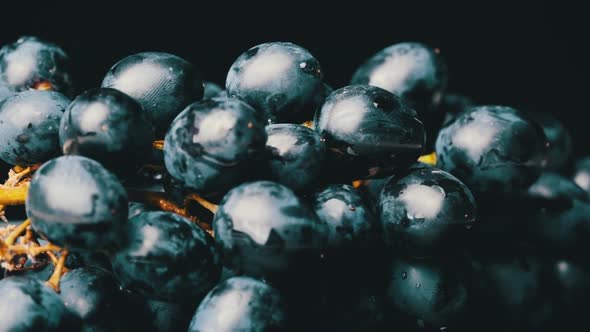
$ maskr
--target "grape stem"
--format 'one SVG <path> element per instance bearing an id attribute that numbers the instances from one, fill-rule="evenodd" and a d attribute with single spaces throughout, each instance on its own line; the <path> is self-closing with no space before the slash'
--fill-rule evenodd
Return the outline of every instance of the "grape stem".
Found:
<path id="1" fill-rule="evenodd" d="M 3 208 L 7 205 L 21 205 L 25 203 L 27 193 L 28 189 L 28 183 L 27 183 L 14 187 L 9 187 L 4 185 L 0 185 L 0 204 Z"/>
<path id="2" fill-rule="evenodd" d="M 197 194 L 192 193 L 187 196 L 187 198 L 188 198 L 195 201 L 214 214 L 218 211 L 218 205 L 212 203 L 206 200 Z"/>
<path id="3" fill-rule="evenodd" d="M 4 241 L 5 244 L 9 246 L 14 244 L 16 240 L 20 235 L 20 234 L 24 232 L 30 224 L 30 219 L 26 219 L 24 222 L 19 225 L 13 230 L 12 231 Z"/>
<path id="4" fill-rule="evenodd" d="M 168 200 L 163 193 L 138 190 L 128 190 L 129 200 L 142 202 L 146 204 L 160 209 L 164 211 L 174 213 L 184 217 L 195 223 L 200 227 L 213 236 L 212 226 L 207 223 L 201 221 L 198 217 L 190 215 L 186 207 L 186 200 L 184 203 L 184 207 L 181 207 Z"/>
<path id="5" fill-rule="evenodd" d="M 153 148 L 159 150 L 163 150 L 164 144 L 164 140 L 157 140 L 153 142 L 152 145 Z"/>
<path id="6" fill-rule="evenodd" d="M 39 165 L 36 165 L 27 167 L 16 166 L 8 172 L 8 178 L 3 185 L 0 185 L 0 219 L 6 222 L 8 222 L 4 215 L 4 209 L 6 205 L 22 205 L 25 201 L 28 188 L 28 184 L 31 174 L 41 166 Z"/>
<path id="7" fill-rule="evenodd" d="M 309 128 L 313 129 L 314 125 L 314 122 L 310 120 L 310 121 L 303 122 L 301 125 Z"/>
<path id="8" fill-rule="evenodd" d="M 65 263 L 65 262 L 69 253 L 67 250 L 63 250 L 54 271 L 49 279 L 46 283 L 46 285 L 47 285 L 53 289 L 58 293 L 60 292 L 60 280 L 62 275 L 68 271 L 64 271 Z"/>
<path id="9" fill-rule="evenodd" d="M 422 155 L 418 160 L 418 161 L 434 166 L 436 165 L 437 161 L 436 153 L 434 152 L 431 153 L 426 155 Z"/>

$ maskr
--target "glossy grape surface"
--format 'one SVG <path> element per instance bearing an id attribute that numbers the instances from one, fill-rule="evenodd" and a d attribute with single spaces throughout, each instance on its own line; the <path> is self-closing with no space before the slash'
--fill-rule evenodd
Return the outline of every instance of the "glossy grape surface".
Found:
<path id="1" fill-rule="evenodd" d="M 6 162 L 14 165 L 27 166 L 42 163 L 59 154 L 59 124 L 65 110 L 71 101 L 60 93 L 51 91 L 23 91 L 12 95 L 0 103 L 0 158 Z"/>
<path id="2" fill-rule="evenodd" d="M 116 89 L 136 99 L 150 116 L 156 129 L 158 136 L 163 136 L 174 118 L 188 105 L 202 98 L 204 91 L 204 87 L 201 73 L 194 65 L 179 57 L 171 54 L 159 52 L 145 52 L 128 56 L 113 65 L 104 78 L 101 87 Z"/>
<path id="3" fill-rule="evenodd" d="M 315 129 L 325 141 L 329 152 L 331 172 L 340 173 L 341 177 L 350 180 L 377 177 L 383 177 L 404 169 L 417 160 L 423 149 L 425 141 L 425 134 L 422 122 L 418 120 L 416 112 L 409 108 L 396 96 L 380 88 L 366 85 L 352 85 L 334 91 L 324 102 L 320 110 L 316 113 L 314 123 Z"/>
<path id="4" fill-rule="evenodd" d="M 523 113 L 507 106 L 478 106 L 471 109 L 457 118 L 449 125 L 441 130 L 436 143 L 437 167 L 442 169 L 454 175 L 467 185 L 476 194 L 487 195 L 513 192 L 525 189 L 537 179 L 546 161 L 545 156 L 547 145 L 546 139 L 541 128 Z"/>
<path id="5" fill-rule="evenodd" d="M 166 167 L 171 176 L 180 181 L 184 186 L 204 195 L 217 195 L 244 181 L 259 167 L 258 163 L 262 158 L 267 137 L 264 128 L 264 122 L 249 105 L 235 99 L 219 98 L 205 100 L 192 104 L 177 117 L 172 124 L 166 136 L 164 147 L 164 159 Z"/>
<path id="6" fill-rule="evenodd" d="M 126 192 L 116 177 L 97 162 L 88 158 L 79 156 L 62 156 L 46 163 L 34 173 L 26 200 L 26 210 L 33 229 L 47 237 L 52 243 L 69 248 L 88 250 L 97 250 L 119 245 L 125 242 L 124 226 L 127 222 L 128 209 Z"/>
<path id="7" fill-rule="evenodd" d="M 227 95 L 244 101 L 263 113 L 268 121 L 278 123 L 290 122 L 299 123 L 309 120 L 327 93 L 322 80 L 322 73 L 319 62 L 305 49 L 295 44 L 283 42 L 272 42 L 258 45 L 250 49 L 238 57 L 229 70 L 226 80 Z"/>
<path id="8" fill-rule="evenodd" d="M 59 131 L 60 144 L 65 155 L 82 155 L 98 161 L 112 171 L 133 170 L 146 162 L 150 155 L 155 136 L 151 121 L 139 103 L 130 97 L 117 90 L 106 88 L 90 89 L 76 98 L 68 107 L 61 121 Z"/>

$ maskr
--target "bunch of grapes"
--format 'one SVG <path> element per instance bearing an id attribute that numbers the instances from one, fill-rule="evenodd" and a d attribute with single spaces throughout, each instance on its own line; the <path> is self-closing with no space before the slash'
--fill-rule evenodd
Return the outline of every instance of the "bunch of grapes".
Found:
<path id="1" fill-rule="evenodd" d="M 348 85 L 335 89 L 326 84 L 319 61 L 305 48 L 288 42 L 265 43 L 244 51 L 229 68 L 224 89 L 204 80 L 197 66 L 173 54 L 148 52 L 127 56 L 109 69 L 99 87 L 77 92 L 69 56 L 58 46 L 30 36 L 0 48 L 0 159 L 7 176 L 0 190 L 0 331 L 406 331 L 419 330 L 522 331 L 548 329 L 581 323 L 590 298 L 590 272 L 585 253 L 590 247 L 590 157 L 574 162 L 572 140 L 566 128 L 552 115 L 520 111 L 505 105 L 480 105 L 464 95 L 447 93 L 447 68 L 439 50 L 420 43 L 399 43 L 385 48 L 359 66 Z"/>

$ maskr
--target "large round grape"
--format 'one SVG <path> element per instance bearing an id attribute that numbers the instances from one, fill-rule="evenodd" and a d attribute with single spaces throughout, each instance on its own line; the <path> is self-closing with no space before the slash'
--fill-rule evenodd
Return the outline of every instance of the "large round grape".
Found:
<path id="1" fill-rule="evenodd" d="M 320 220 L 326 224 L 328 232 L 328 248 L 332 249 L 336 253 L 345 248 L 355 250 L 360 250 L 375 246 L 381 240 L 380 229 L 377 219 L 370 209 L 366 206 L 360 194 L 350 185 L 335 185 L 330 185 L 315 193 L 313 203 L 314 210 Z"/>
<path id="2" fill-rule="evenodd" d="M 67 308 L 80 317 L 85 331 L 121 331 L 129 327 L 125 325 L 126 298 L 117 281 L 111 272 L 97 267 L 83 267 L 72 270 L 63 275 L 60 281 L 60 296 Z"/>
<path id="3" fill-rule="evenodd" d="M 540 249 L 555 255 L 560 254 L 568 257 L 581 256 L 590 248 L 588 241 L 590 237 L 590 202 L 586 192 L 569 179 L 555 173 L 544 172 L 528 190 L 528 198 L 536 203 L 527 222 L 529 226 L 527 234 Z"/>
<path id="4" fill-rule="evenodd" d="M 0 318 L 0 331 L 36 332 L 41 331 L 51 332 L 74 331 L 78 331 L 80 327 L 80 322 L 78 318 L 67 309 L 57 293 L 47 286 L 41 281 L 31 278 L 21 277 L 11 277 L 0 280 Z"/>
<path id="5" fill-rule="evenodd" d="M 426 125 L 429 141 L 433 138 L 442 122 L 444 114 L 438 107 L 442 99 L 447 83 L 447 70 L 445 64 L 435 50 L 421 43 L 411 42 L 404 42 L 389 46 L 375 54 L 356 70 L 350 84 L 366 84 L 382 88 L 402 98 L 418 113 L 418 118 Z"/>
<path id="6" fill-rule="evenodd" d="M 129 220 L 127 234 L 130 238 L 129 244 L 117 252 L 113 259 L 113 270 L 118 278 L 126 288 L 147 298 L 178 303 L 197 303 L 215 284 L 219 278 L 221 268 L 213 240 L 209 234 L 195 224 L 178 215 L 166 212 L 144 212 Z"/>
<path id="7" fill-rule="evenodd" d="M 59 154 L 59 124 L 65 110 L 71 101 L 60 93 L 51 91 L 23 91 L 12 95 L 0 103 L 0 158 L 8 163 L 15 165 L 26 166 L 42 163 Z"/>
<path id="8" fill-rule="evenodd" d="M 379 87 L 407 100 L 415 109 L 422 111 L 424 106 L 438 105 L 442 98 L 447 82 L 447 73 L 446 66 L 435 50 L 424 44 L 413 42 L 402 42 L 385 48 L 376 53 L 357 69 L 351 81 L 352 84 L 366 84 Z"/>
<path id="9" fill-rule="evenodd" d="M 334 91 L 324 102 L 320 110 L 316 113 L 314 123 L 315 129 L 326 142 L 331 161 L 330 168 L 330 173 L 339 173 L 348 180 L 353 180 L 362 178 L 383 177 L 404 169 L 416 161 L 422 152 L 425 141 L 425 134 L 422 122 L 418 120 L 416 112 L 409 108 L 396 96 L 380 88 L 366 85 L 352 85 Z"/>
<path id="10" fill-rule="evenodd" d="M 242 331 L 283 331 L 286 327 L 286 313 L 283 300 L 279 292 L 270 286 L 258 280 L 242 276 L 229 278 L 215 287 L 199 305 L 188 330 L 190 332 L 219 332 Z"/>
<path id="11" fill-rule="evenodd" d="M 159 52 L 145 52 L 128 56 L 116 63 L 108 72 L 102 82 L 102 87 L 117 89 L 137 100 L 149 114 L 159 135 L 163 135 L 174 118 L 188 105 L 202 98 L 204 91 L 204 87 L 201 73 L 194 65 L 179 57 L 171 54 Z"/>
<path id="12" fill-rule="evenodd" d="M 547 161 L 544 169 L 557 172 L 563 170 L 568 167 L 572 159 L 574 151 L 573 140 L 567 127 L 555 116 L 547 113 L 532 113 L 531 111 L 530 115 L 543 129 L 545 135 L 549 143 L 549 147 L 547 153 Z"/>
<path id="13" fill-rule="evenodd" d="M 545 162 L 545 154 L 547 146 L 546 138 L 540 126 L 524 114 L 510 107 L 502 106 L 477 106 L 459 116 L 450 124 L 440 131 L 436 143 L 437 167 L 451 173 L 467 185 L 475 194 L 488 195 L 502 193 L 509 193 L 525 189 L 537 179 Z"/>
<path id="14" fill-rule="evenodd" d="M 222 98 L 216 98 L 196 102 L 185 109 L 173 122 L 165 138 L 164 151 L 164 159 L 167 171 L 185 186 L 199 193 L 206 195 L 224 193 L 229 189 L 247 179 L 253 172 L 262 158 L 267 137 L 263 121 L 249 105 L 236 99 Z"/>
<path id="15" fill-rule="evenodd" d="M 274 277 L 284 277 L 298 275 L 309 275 L 313 273 L 310 267 L 315 267 L 319 260 L 326 234 L 325 228 L 317 219 L 314 213 L 288 187 L 269 181 L 259 181 L 244 184 L 232 189 L 223 199 L 213 221 L 215 240 L 221 250 L 227 264 L 236 271 L 255 276 Z"/>
<path id="16" fill-rule="evenodd" d="M 392 263 L 389 275 L 389 281 L 386 291 L 386 299 L 391 307 L 404 313 L 410 318 L 414 326 L 445 330 L 468 325 L 471 318 L 469 314 L 472 301 L 472 296 L 469 285 L 470 275 L 467 269 L 462 267 L 459 258 L 453 261 L 425 260 L 418 260 L 395 258 Z"/>
<path id="17" fill-rule="evenodd" d="M 310 119 L 318 106 L 326 95 L 326 90 L 322 81 L 322 72 L 318 61 L 305 49 L 295 44 L 284 42 L 273 42 L 258 45 L 250 49 L 238 57 L 229 70 L 226 80 L 226 89 L 229 96 L 243 100 L 265 115 L 269 121 L 278 123 L 291 122 L 299 123 Z"/>
<path id="18" fill-rule="evenodd" d="M 154 136 L 154 129 L 151 121 L 139 103 L 130 97 L 117 90 L 106 88 L 99 88 L 86 91 L 72 102 L 67 109 L 60 123 L 59 134 L 60 143 L 64 154 L 82 155 L 98 161 L 114 172 L 133 169 L 146 162 L 150 155 Z"/>
<path id="19" fill-rule="evenodd" d="M 318 133 L 307 127 L 295 124 L 274 124 L 266 126 L 266 132 L 268 136 L 266 147 L 268 154 L 268 165 L 270 172 L 270 179 L 277 182 L 285 185 L 298 192 L 308 190 L 314 188 L 318 180 L 324 165 L 326 150 L 325 144 Z"/>
<path id="20" fill-rule="evenodd" d="M 382 189 L 379 200 L 379 206 L 380 218 L 386 243 L 407 254 L 416 256 L 425 255 L 433 255 L 454 248 L 462 248 L 465 243 L 466 229 L 471 227 L 476 218 L 476 207 L 475 200 L 470 190 L 458 179 L 447 172 L 422 164 L 415 164 L 403 175 L 392 177 Z"/>
<path id="21" fill-rule="evenodd" d="M 472 259 L 473 274 L 472 278 L 474 285 L 473 295 L 477 300 L 473 306 L 475 313 L 474 317 L 478 320 L 480 324 L 487 327 L 486 331 L 539 331 L 549 317 L 546 311 L 546 298 L 550 291 L 545 272 L 546 267 L 540 258 L 520 252 L 509 252 L 508 256 L 501 254 L 496 254 L 492 256 L 477 256 Z"/>
<path id="22" fill-rule="evenodd" d="M 14 43 L 5 45 L 0 49 L 0 85 L 4 84 L 8 88 L 13 91 L 23 91 L 33 89 L 50 89 L 64 94 L 69 97 L 73 96 L 74 90 L 71 72 L 71 60 L 62 48 L 52 43 L 46 42 L 35 37 L 26 36 L 19 39 Z"/>
<path id="23" fill-rule="evenodd" d="M 26 201 L 27 216 L 31 219 L 31 224 L 34 230 L 45 236 L 54 244 L 75 249 L 97 250 L 120 244 L 125 241 L 125 234 L 123 229 L 127 221 L 128 209 L 127 196 L 125 190 L 116 177 L 96 161 L 80 156 L 63 156 L 44 163 L 36 172 L 31 181 Z"/>

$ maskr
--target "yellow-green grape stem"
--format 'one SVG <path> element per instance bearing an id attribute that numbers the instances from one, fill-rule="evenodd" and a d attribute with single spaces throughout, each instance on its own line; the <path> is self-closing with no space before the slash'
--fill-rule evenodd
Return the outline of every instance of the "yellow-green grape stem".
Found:
<path id="1" fill-rule="evenodd" d="M 313 129 L 314 123 L 313 121 L 307 121 L 301 124 L 302 125 L 309 128 Z"/>
<path id="2" fill-rule="evenodd" d="M 53 87 L 50 82 L 46 81 L 43 81 L 36 83 L 33 88 L 34 90 L 38 90 L 45 91 L 53 90 Z"/>
<path id="3" fill-rule="evenodd" d="M 425 155 L 421 156 L 418 160 L 418 161 L 435 166 L 437 161 L 437 158 L 435 152 L 432 152 L 432 153 Z"/>
<path id="4" fill-rule="evenodd" d="M 25 232 L 27 228 L 30 224 L 30 219 L 27 219 L 19 225 L 13 230 L 11 232 L 5 240 L 4 239 L 5 244 L 9 246 L 14 244 L 21 233 Z"/>
<path id="5" fill-rule="evenodd" d="M 60 287 L 59 289 L 61 277 L 66 271 L 64 271 L 65 263 L 66 260 L 68 255 L 69 254 L 67 250 L 63 250 L 54 271 L 49 279 L 46 283 L 48 286 L 52 288 L 58 293 L 60 292 Z"/>
<path id="6" fill-rule="evenodd" d="M 15 187 L 6 186 L 4 185 L 0 185 L 0 206 L 11 205 L 21 205 L 25 203 L 29 185 L 27 182 L 23 184 Z"/>
<path id="7" fill-rule="evenodd" d="M 188 195 L 188 198 L 195 201 L 214 214 L 216 213 L 218 209 L 218 205 L 212 203 L 204 199 L 198 195 L 193 193 L 192 193 Z"/>
<path id="8" fill-rule="evenodd" d="M 142 202 L 146 204 L 160 209 L 166 212 L 174 213 L 184 217 L 195 223 L 200 227 L 213 236 L 211 225 L 208 224 L 199 220 L 198 217 L 190 215 L 185 207 L 180 207 L 167 199 L 163 193 L 159 193 L 146 191 L 132 191 L 128 193 L 131 200 L 136 201 Z"/>
<path id="9" fill-rule="evenodd" d="M 157 140 L 153 142 L 152 145 L 153 148 L 159 150 L 163 150 L 164 144 L 164 140 Z"/>

